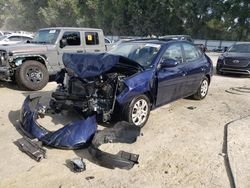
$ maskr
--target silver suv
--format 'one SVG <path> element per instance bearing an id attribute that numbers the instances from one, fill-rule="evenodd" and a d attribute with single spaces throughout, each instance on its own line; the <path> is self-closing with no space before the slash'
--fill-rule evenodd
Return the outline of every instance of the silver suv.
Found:
<path id="1" fill-rule="evenodd" d="M 10 79 L 15 80 L 20 87 L 29 90 L 39 90 L 46 86 L 47 82 L 49 81 L 49 77 L 54 75 L 64 67 L 62 60 L 62 56 L 64 52 L 77 53 L 83 53 L 88 52 L 101 53 L 106 51 L 103 31 L 101 29 L 87 28 L 59 27 L 52 28 L 44 28 L 39 30 L 32 41 L 28 41 L 28 43 L 5 46 L 0 46 L 0 79 Z"/>

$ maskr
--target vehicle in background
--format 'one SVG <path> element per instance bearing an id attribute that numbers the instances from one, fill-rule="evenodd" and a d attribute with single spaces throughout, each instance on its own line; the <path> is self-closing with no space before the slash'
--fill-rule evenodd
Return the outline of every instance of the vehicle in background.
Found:
<path id="1" fill-rule="evenodd" d="M 0 78 L 5 79 L 11 78 L 11 79 L 15 80 L 20 87 L 29 90 L 40 90 L 46 85 L 49 80 L 49 76 L 53 76 L 64 67 L 62 60 L 62 54 L 66 52 L 71 53 L 80 53 L 91 52 L 98 53 L 105 52 L 107 48 L 105 44 L 103 31 L 101 29 L 87 28 L 59 27 L 54 27 L 52 28 L 48 28 L 40 29 L 30 43 L 5 46 L 0 46 Z"/>
<path id="2" fill-rule="evenodd" d="M 189 35 L 165 35 L 167 36 L 162 36 L 158 38 L 161 39 L 168 39 L 183 40 L 188 41 L 193 43 L 193 40 L 191 36 Z"/>
<path id="3" fill-rule="evenodd" d="M 104 40 L 105 40 L 105 44 L 111 44 L 112 42 L 109 38 L 105 37 Z"/>
<path id="4" fill-rule="evenodd" d="M 218 74 L 228 73 L 239 74 L 250 75 L 250 43 L 237 43 L 232 46 L 225 52 L 219 56 L 217 63 L 216 70 Z"/>
<path id="5" fill-rule="evenodd" d="M 0 36 L 12 34 L 14 32 L 8 31 L 0 31 Z"/>
<path id="6" fill-rule="evenodd" d="M 196 48 L 197 46 L 201 51 L 205 53 L 206 51 L 207 53 L 207 49 L 204 44 L 195 44 Z"/>
<path id="7" fill-rule="evenodd" d="M 113 46 L 113 42 L 109 39 L 110 38 L 104 37 L 106 49 L 106 51 L 110 51 L 108 50 L 112 49 Z"/>
<path id="8" fill-rule="evenodd" d="M 50 108 L 59 113 L 63 110 L 76 109 L 86 117 L 93 115 L 100 116 L 100 120 L 105 122 L 110 120 L 111 118 L 120 116 L 124 120 L 134 124 L 140 127 L 144 126 L 150 114 L 150 110 L 156 108 L 173 101 L 190 96 L 199 100 L 206 97 L 211 80 L 213 69 L 211 59 L 188 41 L 155 39 L 147 40 L 135 40 L 122 43 L 115 48 L 106 53 L 100 54 L 78 54 L 66 53 L 63 57 L 65 68 L 57 75 L 58 89 L 51 94 L 53 98 L 50 103 Z"/>
<path id="9" fill-rule="evenodd" d="M 122 38 L 124 39 L 119 39 L 119 40 L 113 43 L 112 44 L 111 49 L 112 49 L 125 42 L 131 41 L 136 39 L 130 38 Z"/>
<path id="10" fill-rule="evenodd" d="M 26 42 L 31 40 L 34 38 L 30 35 L 20 34 L 7 34 L 9 35 L 4 35 L 0 37 L 0 45 L 8 45 L 22 43 L 26 43 Z"/>

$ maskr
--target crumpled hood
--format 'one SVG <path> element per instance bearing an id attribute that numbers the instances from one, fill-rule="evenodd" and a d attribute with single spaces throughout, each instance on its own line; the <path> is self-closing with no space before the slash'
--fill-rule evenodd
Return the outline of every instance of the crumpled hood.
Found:
<path id="1" fill-rule="evenodd" d="M 127 66 L 134 67 L 134 69 L 143 70 L 143 67 L 141 66 L 137 63 L 129 59 L 122 56 L 119 56 L 107 53 L 96 54 L 92 53 L 79 54 L 75 53 L 64 53 L 63 56 L 63 62 L 66 69 L 69 69 L 74 72 L 75 75 L 83 79 L 100 75 L 108 71 L 113 67 L 119 64 L 122 64 Z"/>
<path id="2" fill-rule="evenodd" d="M 230 52 L 227 52 L 223 53 L 223 56 L 227 58 L 235 58 L 246 59 L 250 59 L 250 53 L 240 53 Z"/>
<path id="3" fill-rule="evenodd" d="M 43 53 L 47 51 L 47 47 L 46 45 L 36 44 L 26 43 L 24 44 L 18 44 L 6 45 L 0 46 L 0 50 L 5 50 L 5 51 L 13 53 L 13 54 L 18 53 Z"/>

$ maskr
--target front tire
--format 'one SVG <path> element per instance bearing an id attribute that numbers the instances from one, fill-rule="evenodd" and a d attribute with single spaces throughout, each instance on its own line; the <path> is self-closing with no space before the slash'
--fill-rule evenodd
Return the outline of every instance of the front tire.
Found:
<path id="1" fill-rule="evenodd" d="M 17 68 L 15 75 L 15 79 L 19 87 L 22 88 L 29 90 L 34 91 L 40 90 L 45 87 L 49 80 L 49 75 L 47 70 L 45 66 L 41 63 L 37 61 L 31 60 L 27 60 L 29 61 L 25 61 L 22 65 Z"/>
<path id="2" fill-rule="evenodd" d="M 150 112 L 150 103 L 149 98 L 145 95 L 140 95 L 136 97 L 132 100 L 132 101 L 124 106 L 123 115 L 123 119 L 128 122 L 133 124 L 141 128 L 145 125 L 148 119 Z"/>
<path id="3" fill-rule="evenodd" d="M 208 92 L 209 84 L 208 78 L 206 77 L 205 76 L 202 80 L 202 81 L 197 91 L 193 96 L 193 98 L 197 100 L 201 100 L 205 98 Z"/>

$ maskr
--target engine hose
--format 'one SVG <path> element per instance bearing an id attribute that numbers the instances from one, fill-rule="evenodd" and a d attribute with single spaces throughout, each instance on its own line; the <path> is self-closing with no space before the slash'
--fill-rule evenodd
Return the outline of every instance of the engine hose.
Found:
<path id="1" fill-rule="evenodd" d="M 222 152 L 224 155 L 224 162 L 228 178 L 230 183 L 230 187 L 232 188 L 236 188 L 236 182 L 233 174 L 232 169 L 228 155 L 228 129 L 229 125 L 235 122 L 240 120 L 245 119 L 248 117 L 250 117 L 250 115 L 249 115 L 242 117 L 229 122 L 224 126 L 224 132 L 223 143 Z"/>

